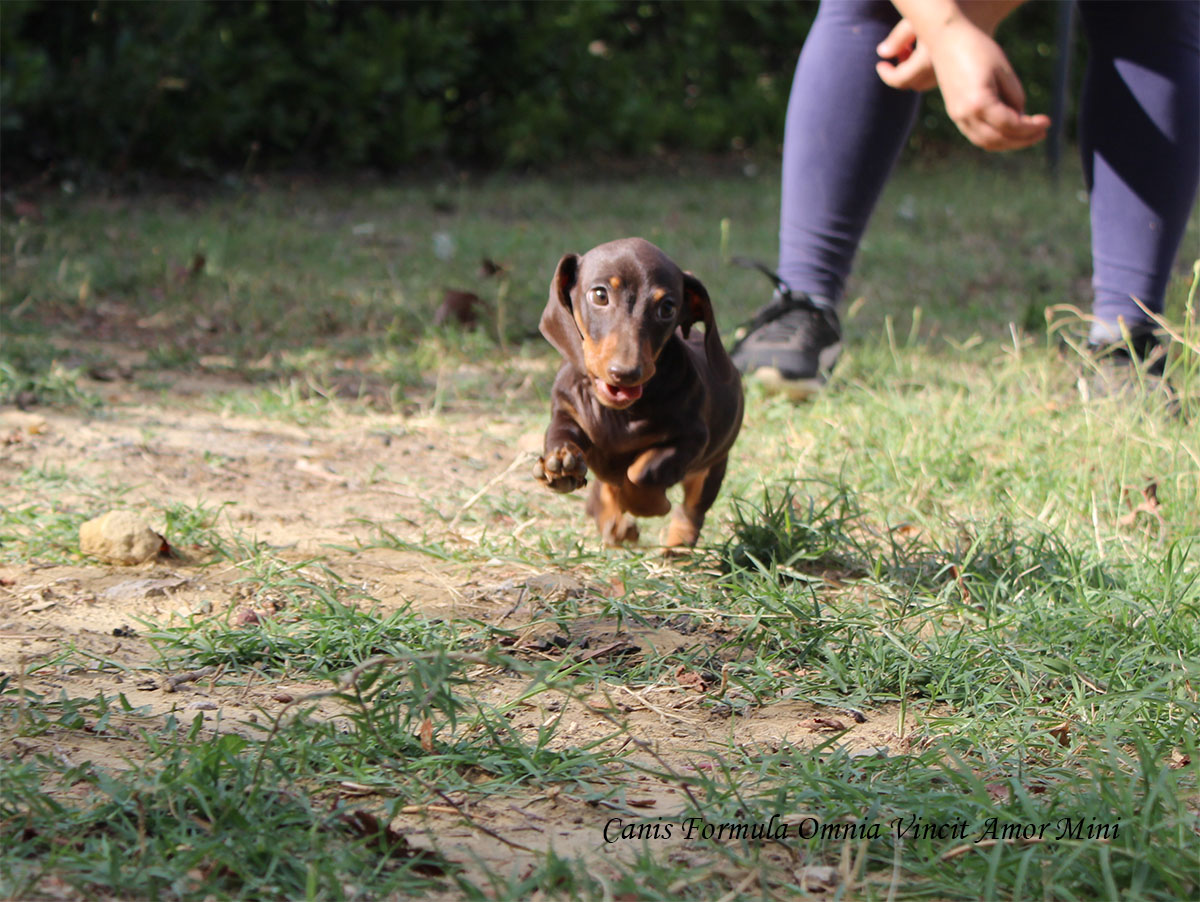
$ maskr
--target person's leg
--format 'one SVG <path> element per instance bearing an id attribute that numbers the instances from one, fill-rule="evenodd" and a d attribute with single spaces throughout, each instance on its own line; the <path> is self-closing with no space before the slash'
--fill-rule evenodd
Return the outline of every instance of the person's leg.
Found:
<path id="1" fill-rule="evenodd" d="M 1154 313 L 1161 313 L 1174 259 L 1181 243 L 1200 179 L 1200 3 L 1188 0 L 1114 2 L 1085 0 L 1079 4 L 1082 24 L 1090 46 L 1081 109 L 1080 144 L 1090 201 L 1093 258 L 1094 322 L 1090 339 L 1098 345 L 1121 339 L 1119 318 L 1135 333 L 1149 326 L 1149 318 L 1132 298 L 1140 299 Z"/>
<path id="2" fill-rule="evenodd" d="M 875 74 L 876 48 L 900 19 L 889 0 L 828 0 L 821 5 L 798 61 L 789 101 L 784 140 L 778 276 L 783 280 L 770 304 L 760 310 L 732 350 L 732 360 L 741 371 L 800 399 L 818 389 L 840 352 L 841 331 L 836 312 L 859 243 L 875 205 L 910 132 L 920 104 L 920 94 L 888 88 Z"/>
<path id="3" fill-rule="evenodd" d="M 784 137 L 779 260 L 779 275 L 793 290 L 836 303 L 840 299 L 855 253 L 869 218 L 913 125 L 920 103 L 920 94 L 888 88 L 876 75 L 877 47 L 899 20 L 899 14 L 888 0 L 830 0 L 823 2 L 800 55 L 789 100 Z"/>

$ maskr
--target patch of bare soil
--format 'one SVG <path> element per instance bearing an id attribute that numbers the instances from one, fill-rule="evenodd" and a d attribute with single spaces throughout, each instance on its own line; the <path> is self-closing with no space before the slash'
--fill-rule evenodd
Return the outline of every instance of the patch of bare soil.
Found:
<path id="1" fill-rule="evenodd" d="M 535 492 L 526 463 L 540 443 L 540 421 L 490 410 L 433 416 L 337 415 L 318 425 L 299 425 L 167 402 L 144 392 L 110 388 L 109 405 L 96 415 L 47 409 L 0 412 L 0 482 L 8 505 L 50 503 L 82 520 L 100 513 L 115 487 L 124 487 L 119 505 L 139 512 L 158 530 L 165 531 L 162 512 L 174 505 L 220 511 L 218 529 L 268 543 L 285 561 L 321 561 L 387 610 L 409 605 L 433 617 L 479 620 L 524 629 L 518 643 L 532 656 L 561 654 L 552 625 L 534 619 L 541 597 L 582 590 L 578 575 L 545 573 L 480 556 L 468 566 L 372 543 L 378 525 L 413 541 L 460 530 L 460 546 L 470 546 L 470 534 L 456 519 L 478 494 Z M 176 556 L 137 566 L 112 566 L 85 559 L 63 564 L 0 564 L 0 671 L 39 695 L 82 699 L 122 694 L 142 713 L 116 716 L 103 736 L 64 730 L 4 739 L 22 756 L 42 754 L 119 769 L 140 761 L 139 729 L 173 714 L 184 724 L 201 715 L 209 731 L 259 731 L 287 710 L 289 702 L 328 685 L 238 677 L 235 685 L 214 668 L 192 673 L 173 671 L 145 636 L 148 622 L 162 626 L 222 617 L 233 623 L 264 602 L 245 585 L 243 568 L 182 543 Z M 655 762 L 684 775 L 715 766 L 706 752 L 735 741 L 748 749 L 809 748 L 831 739 L 860 755 L 897 750 L 897 709 L 857 712 L 825 708 L 795 699 L 722 711 L 700 703 L 721 689 L 710 676 L 680 673 L 661 685 L 640 688 L 611 684 L 584 699 L 540 695 L 512 721 L 531 732 L 554 717 L 562 719 L 554 742 L 579 745 L 612 736 L 617 721 L 628 727 L 611 742 L 645 741 L 658 750 Z M 684 808 L 683 788 L 643 775 L 608 803 L 561 792 L 538 796 L 438 799 L 405 810 L 394 824 L 419 846 L 435 847 L 454 862 L 519 875 L 550 847 L 562 855 L 595 858 L 638 853 L 641 843 L 605 843 L 603 829 L 609 819 L 632 808 L 648 819 L 670 819 Z M 587 616 L 572 624 L 572 641 L 586 640 L 584 654 L 634 656 L 706 642 L 703 626 L 683 632 L 671 625 L 635 629 Z M 478 674 L 480 697 L 498 702 L 516 697 L 527 685 L 510 675 L 484 670 Z M 662 854 L 686 862 L 688 845 L 680 841 L 663 844 Z M 58 485 L 31 484 L 29 472 L 67 475 Z M 203 386 L 180 384 L 173 395 L 212 391 L 211 381 Z M 537 531 L 539 520 L 495 527 Z"/>

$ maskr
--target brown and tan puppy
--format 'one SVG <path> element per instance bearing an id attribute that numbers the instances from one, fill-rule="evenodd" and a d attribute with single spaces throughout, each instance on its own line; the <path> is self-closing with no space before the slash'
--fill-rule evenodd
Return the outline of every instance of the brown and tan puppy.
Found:
<path id="1" fill-rule="evenodd" d="M 637 541 L 638 530 L 633 517 L 665 515 L 671 508 L 665 490 L 682 482 L 683 499 L 670 520 L 665 539 L 668 548 L 695 545 L 706 514 L 716 498 L 725 473 L 728 454 L 741 426 L 743 403 L 740 378 L 720 340 L 707 290 L 695 276 L 684 272 L 656 246 L 638 237 L 603 244 L 582 255 L 566 254 L 557 265 L 540 325 L 541 332 L 565 357 L 552 388 L 551 421 L 545 436 L 544 453 L 533 469 L 535 477 L 556 492 L 570 492 L 585 485 L 589 468 L 595 477 L 586 506 L 608 545 Z M 698 322 L 704 326 L 703 337 L 691 331 Z"/>

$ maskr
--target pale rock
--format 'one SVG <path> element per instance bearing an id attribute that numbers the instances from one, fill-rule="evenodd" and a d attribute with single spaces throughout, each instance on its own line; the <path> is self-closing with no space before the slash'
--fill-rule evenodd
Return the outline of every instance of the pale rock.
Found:
<path id="1" fill-rule="evenodd" d="M 144 562 L 157 555 L 163 544 L 163 537 L 156 533 L 137 516 L 128 511 L 114 510 L 86 522 L 80 528 L 80 549 L 83 553 L 111 563 L 130 565 Z"/>

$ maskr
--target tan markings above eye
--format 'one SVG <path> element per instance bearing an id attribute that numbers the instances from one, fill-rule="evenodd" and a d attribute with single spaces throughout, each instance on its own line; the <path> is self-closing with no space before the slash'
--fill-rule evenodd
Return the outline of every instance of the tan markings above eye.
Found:
<path id="1" fill-rule="evenodd" d="M 667 293 L 665 289 L 659 288 L 653 292 L 651 296 L 653 301 L 656 302 L 660 301 Z"/>
<path id="2" fill-rule="evenodd" d="M 609 283 L 613 289 L 617 289 L 622 285 L 621 280 L 618 276 L 614 276 L 609 279 Z"/>

